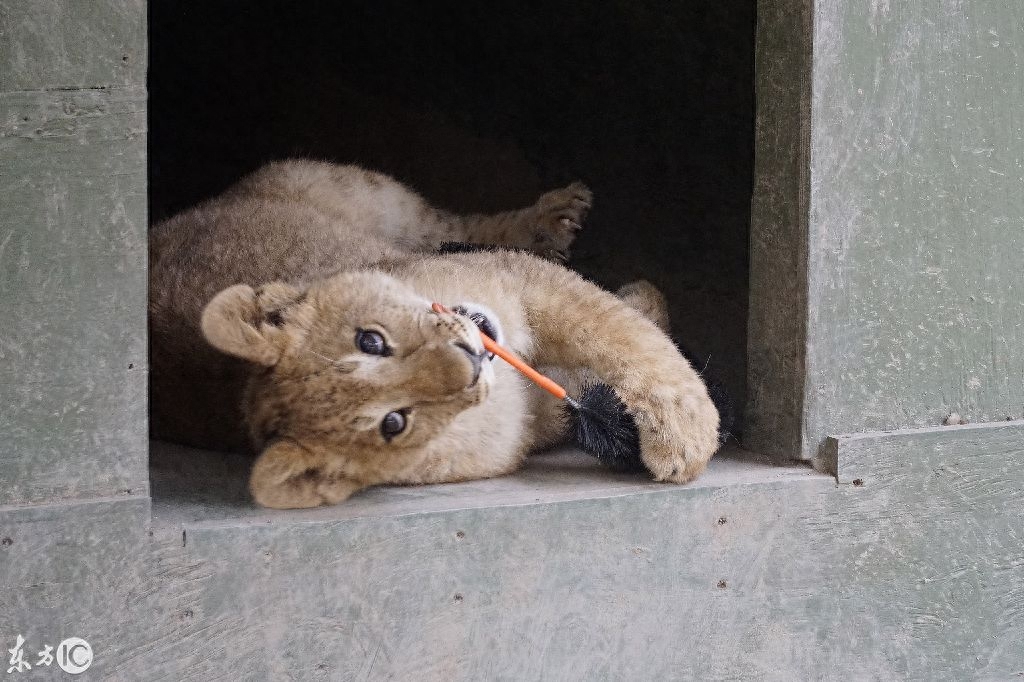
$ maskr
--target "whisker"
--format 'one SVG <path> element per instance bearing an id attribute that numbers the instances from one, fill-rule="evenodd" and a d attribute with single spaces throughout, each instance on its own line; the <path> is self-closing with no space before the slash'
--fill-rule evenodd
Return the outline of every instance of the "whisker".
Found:
<path id="1" fill-rule="evenodd" d="M 305 351 L 329 363 L 336 368 L 347 371 L 351 371 L 351 363 L 343 360 L 331 358 L 311 349 L 306 348 Z"/>
<path id="2" fill-rule="evenodd" d="M 323 355 L 316 351 L 310 349 L 306 349 L 309 353 L 318 357 L 332 364 L 341 364 L 341 361 L 333 359 L 327 356 Z"/>
<path id="3" fill-rule="evenodd" d="M 357 369 L 357 363 L 345 360 L 335 359 L 308 348 L 303 348 L 304 351 L 313 355 L 327 363 L 336 371 L 345 374 L 351 373 Z M 318 374 L 319 372 L 313 373 Z"/>

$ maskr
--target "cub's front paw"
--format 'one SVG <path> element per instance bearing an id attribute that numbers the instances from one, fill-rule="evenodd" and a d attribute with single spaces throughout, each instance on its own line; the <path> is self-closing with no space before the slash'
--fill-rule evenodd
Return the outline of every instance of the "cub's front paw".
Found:
<path id="1" fill-rule="evenodd" d="M 641 459 L 657 480 L 679 483 L 686 483 L 700 474 L 719 447 L 718 431 L 719 416 L 702 383 L 687 390 L 685 386 L 664 391 L 665 395 L 659 395 L 657 390 L 636 402 L 633 414 L 640 433 Z"/>
<path id="2" fill-rule="evenodd" d="M 548 192 L 540 197 L 534 207 L 536 214 L 530 250 L 537 254 L 554 260 L 565 261 L 569 256 L 569 249 L 577 234 L 581 229 L 586 216 L 592 205 L 592 194 L 586 186 L 579 182 L 575 182 L 566 187 Z"/>

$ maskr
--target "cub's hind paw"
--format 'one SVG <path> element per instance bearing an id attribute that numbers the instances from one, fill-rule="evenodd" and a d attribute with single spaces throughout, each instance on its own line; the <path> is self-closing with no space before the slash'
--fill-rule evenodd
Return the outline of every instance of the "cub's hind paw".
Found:
<path id="1" fill-rule="evenodd" d="M 616 291 L 616 295 L 632 308 L 636 310 L 649 320 L 653 322 L 666 334 L 670 332 L 670 322 L 666 298 L 663 293 L 652 284 L 644 279 L 626 284 Z"/>
<path id="2" fill-rule="evenodd" d="M 592 205 L 592 194 L 586 186 L 579 182 L 575 182 L 566 187 L 548 192 L 540 197 L 534 207 L 536 217 L 533 235 L 529 249 L 538 255 L 563 262 L 569 258 L 569 249 L 582 227 L 587 214 Z"/>

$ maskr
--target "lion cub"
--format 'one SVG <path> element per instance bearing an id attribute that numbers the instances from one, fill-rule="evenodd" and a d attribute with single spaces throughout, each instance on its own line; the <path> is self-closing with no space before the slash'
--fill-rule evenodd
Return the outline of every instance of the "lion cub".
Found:
<path id="1" fill-rule="evenodd" d="M 651 317 L 665 319 L 659 292 L 647 284 L 631 285 L 620 299 L 560 266 L 591 204 L 591 193 L 579 183 L 544 194 L 532 207 L 493 215 L 458 216 L 432 207 L 397 180 L 353 166 L 295 160 L 268 164 L 215 198 L 155 226 L 150 235 L 151 424 L 154 437 L 209 448 L 257 451 L 249 485 L 256 502 L 279 509 L 337 503 L 370 485 L 448 482 L 501 475 L 518 468 L 529 451 L 552 445 L 564 437 L 558 402 L 483 351 L 478 326 L 528 361 L 569 381 L 586 373 L 612 386 L 639 427 L 642 460 L 657 480 L 687 482 L 702 471 L 717 447 L 718 414 L 701 379 Z M 520 248 L 437 255 L 445 241 Z M 454 313 L 433 313 L 432 301 L 443 303 Z"/>

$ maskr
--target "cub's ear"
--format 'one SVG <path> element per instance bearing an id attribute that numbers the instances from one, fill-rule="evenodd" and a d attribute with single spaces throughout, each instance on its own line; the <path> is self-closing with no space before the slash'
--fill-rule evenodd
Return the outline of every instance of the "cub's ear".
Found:
<path id="1" fill-rule="evenodd" d="M 268 367 L 276 364 L 290 344 L 300 341 L 305 334 L 311 312 L 303 304 L 306 293 L 290 285 L 282 283 L 270 283 L 255 290 L 247 285 L 236 285 L 219 292 L 204 308 L 201 319 L 201 331 L 211 345 L 225 353 Z"/>
<path id="2" fill-rule="evenodd" d="M 325 504 L 335 504 L 344 500 L 361 487 L 355 482 L 341 476 L 326 473 L 323 460 L 292 440 L 282 439 L 270 444 L 257 459 L 250 475 L 249 487 L 255 501 L 262 506 L 281 509 L 314 507 Z"/>

